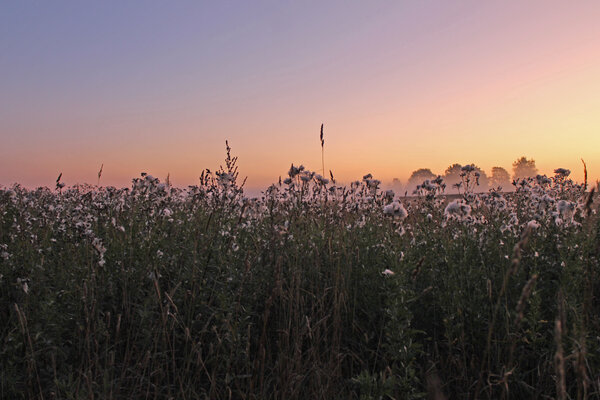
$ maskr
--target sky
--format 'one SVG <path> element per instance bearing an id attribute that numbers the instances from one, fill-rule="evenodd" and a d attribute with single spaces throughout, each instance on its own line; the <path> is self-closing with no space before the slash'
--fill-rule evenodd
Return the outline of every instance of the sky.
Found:
<path id="1" fill-rule="evenodd" d="M 175 186 L 195 185 L 202 170 L 224 164 L 226 139 L 230 144 L 248 188 L 263 188 L 286 174 L 291 162 L 321 172 L 320 124 L 324 123 L 325 169 L 341 181 L 352 181 L 368 173 L 385 182 L 397 178 L 405 181 L 413 170 L 426 167 L 441 175 L 450 163 L 475 164 L 488 172 L 496 165 L 511 171 L 512 162 L 521 156 L 534 159 L 541 173 L 550 174 L 559 167 L 571 169 L 574 180 L 583 181 L 583 158 L 591 180 L 600 179 L 600 2 L 528 1 L 280 1 L 63 1 L 6 1 L 0 3 L 0 185 L 52 186 L 61 171 L 66 184 L 83 183 L 96 184 L 98 171 L 103 163 L 102 185 L 128 186 L 143 171 L 163 179 L 169 174 Z"/>

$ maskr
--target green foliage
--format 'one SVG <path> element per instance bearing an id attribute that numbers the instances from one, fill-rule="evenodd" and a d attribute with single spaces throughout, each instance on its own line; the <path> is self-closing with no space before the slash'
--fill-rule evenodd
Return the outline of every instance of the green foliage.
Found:
<path id="1" fill-rule="evenodd" d="M 425 196 L 404 200 L 408 218 L 385 214 L 383 207 L 393 200 L 370 176 L 343 189 L 316 175 L 293 165 L 287 183 L 272 186 L 261 199 L 246 199 L 237 180 L 236 160 L 228 155 L 225 167 L 214 174 L 203 172 L 200 185 L 184 190 L 173 188 L 146 174 L 134 181 L 131 189 L 84 187 L 28 190 L 18 187 L 0 190 L 0 398 L 313 398 L 414 399 L 441 392 L 450 398 L 525 398 L 560 395 L 557 383 L 564 378 L 566 395 L 582 398 L 598 397 L 600 304 L 597 300 L 600 291 L 597 205 L 579 187 L 566 179 L 521 183 L 514 195 L 465 193 L 456 204 L 463 214 L 453 214 L 439 181 L 424 186 Z M 439 382 L 428 378 L 435 369 Z"/>

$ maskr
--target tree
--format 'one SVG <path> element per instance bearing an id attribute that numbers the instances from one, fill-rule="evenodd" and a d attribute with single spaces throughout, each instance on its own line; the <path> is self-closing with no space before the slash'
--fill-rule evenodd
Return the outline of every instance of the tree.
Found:
<path id="1" fill-rule="evenodd" d="M 538 174 L 538 170 L 533 159 L 529 160 L 523 156 L 512 163 L 513 169 L 513 179 L 521 179 L 529 177 L 533 177 Z"/>
<path id="2" fill-rule="evenodd" d="M 393 180 L 391 184 L 391 189 L 395 192 L 401 194 L 399 193 L 404 193 L 404 185 L 401 180 L 397 178 L 393 178 Z"/>
<path id="3" fill-rule="evenodd" d="M 422 168 L 412 172 L 412 173 L 408 180 L 406 187 L 410 194 L 417 187 L 415 186 L 422 184 L 426 180 L 431 180 L 437 177 L 430 169 Z"/>
<path id="4" fill-rule="evenodd" d="M 489 180 L 490 187 L 496 189 L 500 188 L 505 191 L 510 190 L 511 186 L 510 174 L 502 167 L 493 167 L 491 171 L 491 176 Z"/>

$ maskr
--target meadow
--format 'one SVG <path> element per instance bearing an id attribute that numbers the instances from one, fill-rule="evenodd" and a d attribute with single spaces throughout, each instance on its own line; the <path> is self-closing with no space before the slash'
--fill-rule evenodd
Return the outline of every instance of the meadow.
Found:
<path id="1" fill-rule="evenodd" d="M 348 399 L 489 398 L 587 399 L 600 397 L 600 248 L 597 192 L 569 179 L 569 171 L 558 169 L 553 177 L 539 176 L 514 182 L 514 192 L 475 193 L 476 181 L 472 167 L 462 167 L 462 193 L 448 198 L 442 178 L 425 181 L 411 197 L 380 189 L 380 182 L 369 175 L 345 187 L 301 167 L 292 166 L 286 179 L 270 186 L 260 198 L 245 198 L 234 158 L 228 153 L 223 167 L 217 172 L 203 171 L 199 184 L 181 190 L 144 173 L 127 188 L 85 186 L 27 189 L 17 186 L 0 188 L 0 398 L 7 399 L 265 399 L 344 398 Z"/>

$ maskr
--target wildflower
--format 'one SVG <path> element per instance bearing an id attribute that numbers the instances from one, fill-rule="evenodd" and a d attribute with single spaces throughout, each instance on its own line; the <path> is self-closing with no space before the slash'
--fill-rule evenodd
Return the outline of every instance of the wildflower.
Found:
<path id="1" fill-rule="evenodd" d="M 527 228 L 532 229 L 536 229 L 540 227 L 540 224 L 536 221 L 534 220 L 532 220 L 527 223 Z"/>
<path id="2" fill-rule="evenodd" d="M 382 273 L 382 275 L 387 276 L 391 276 L 396 274 L 391 270 L 389 269 L 385 269 Z"/>
<path id="3" fill-rule="evenodd" d="M 311 180 L 312 177 L 308 174 L 302 174 L 301 177 L 300 177 L 303 182 L 307 182 Z"/>
<path id="4" fill-rule="evenodd" d="M 567 177 L 570 175 L 571 171 L 567 169 L 561 168 L 557 168 L 559 169 L 555 169 L 554 172 L 557 176 L 562 177 Z"/>
<path id="5" fill-rule="evenodd" d="M 365 182 L 366 184 L 369 189 L 377 189 L 377 188 L 381 182 L 380 180 L 374 179 L 366 179 Z"/>
<path id="6" fill-rule="evenodd" d="M 29 290 L 29 285 L 28 287 L 29 279 L 25 278 L 17 278 L 17 284 L 20 284 L 25 294 L 28 294 Z"/>
<path id="7" fill-rule="evenodd" d="M 460 168 L 463 173 L 469 173 L 475 170 L 475 168 L 473 164 L 469 165 L 466 165 Z"/>
<path id="8" fill-rule="evenodd" d="M 551 180 L 547 177 L 544 175 L 537 175 L 536 178 L 537 182 L 539 185 L 550 184 L 551 182 Z M 525 182 L 524 180 L 523 182 Z"/>
<path id="9" fill-rule="evenodd" d="M 319 174 L 315 175 L 315 180 L 320 184 L 325 185 L 329 183 L 329 180 L 326 178 L 325 178 Z"/>
<path id="10" fill-rule="evenodd" d="M 93 247 L 94 247 L 101 257 L 103 256 L 106 251 L 106 249 L 103 245 L 102 241 L 98 238 L 94 238 L 92 242 Z"/>
<path id="11" fill-rule="evenodd" d="M 560 200 L 557 205 L 557 209 L 558 211 L 561 215 L 574 210 L 574 206 L 573 204 L 569 202 L 564 200 Z"/>
<path id="12" fill-rule="evenodd" d="M 460 200 L 454 200 L 445 207 L 444 214 L 447 218 L 455 217 L 462 218 L 469 216 L 471 212 L 471 207 L 467 204 Z"/>
<path id="13" fill-rule="evenodd" d="M 408 214 L 406 210 L 402 204 L 397 201 L 395 201 L 385 206 L 383 212 L 387 215 L 391 215 L 402 220 L 406 218 Z"/>
<path id="14" fill-rule="evenodd" d="M 296 167 L 292 164 L 289 171 L 288 170 L 288 174 L 290 178 L 293 178 L 305 169 L 303 165 L 301 165 L 298 167 Z"/>

